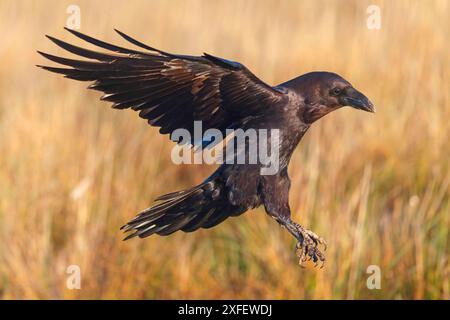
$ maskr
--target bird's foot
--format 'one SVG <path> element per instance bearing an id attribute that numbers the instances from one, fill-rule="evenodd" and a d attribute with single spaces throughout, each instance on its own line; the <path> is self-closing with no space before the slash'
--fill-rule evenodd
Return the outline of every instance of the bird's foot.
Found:
<path id="1" fill-rule="evenodd" d="M 325 240 L 321 237 L 317 235 L 313 232 L 304 228 L 300 224 L 295 223 L 297 229 L 300 235 L 299 240 L 296 245 L 296 253 L 299 258 L 299 262 L 300 266 L 304 267 L 304 263 L 309 260 L 312 260 L 317 267 L 321 263 L 321 268 L 323 268 L 326 259 L 323 253 L 319 249 L 319 245 L 322 245 L 324 247 L 324 251 L 328 248 Z"/>

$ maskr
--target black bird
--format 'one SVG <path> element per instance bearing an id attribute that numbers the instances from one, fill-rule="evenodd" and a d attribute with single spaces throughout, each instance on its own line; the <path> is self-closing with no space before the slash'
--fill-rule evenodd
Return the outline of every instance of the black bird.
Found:
<path id="1" fill-rule="evenodd" d="M 71 79 L 94 82 L 88 88 L 104 92 L 101 99 L 112 102 L 113 108 L 122 109 L 130 108 L 139 112 L 139 116 L 147 120 L 150 125 L 160 127 L 160 133 L 169 134 L 182 127 L 194 135 L 194 121 L 202 121 L 203 130 L 214 128 L 226 135 L 226 129 L 279 129 L 279 169 L 275 175 L 261 175 L 262 163 L 250 164 L 223 164 L 206 180 L 193 188 L 164 195 L 158 198 L 159 203 L 143 211 L 121 228 L 130 233 L 125 239 L 137 236 L 142 238 L 155 234 L 166 236 L 176 231 L 192 232 L 200 228 L 211 228 L 231 216 L 238 216 L 250 209 L 264 204 L 266 212 L 297 239 L 297 250 L 301 264 L 310 258 L 317 264 L 326 260 L 318 245 L 326 245 L 323 239 L 292 220 L 288 199 L 290 184 L 287 169 L 293 151 L 312 123 L 334 110 L 347 106 L 374 113 L 373 104 L 347 81 L 338 75 L 330 72 L 311 72 L 274 87 L 270 86 L 259 79 L 242 64 L 210 55 L 194 56 L 172 54 L 150 47 L 116 30 L 123 38 L 143 49 L 135 50 L 117 46 L 98 40 L 73 30 L 66 29 L 74 35 L 109 52 L 98 52 L 82 48 L 48 36 L 58 46 L 74 54 L 90 60 L 74 60 L 39 52 L 47 59 L 71 68 L 39 66 L 49 71 L 62 74 Z"/>

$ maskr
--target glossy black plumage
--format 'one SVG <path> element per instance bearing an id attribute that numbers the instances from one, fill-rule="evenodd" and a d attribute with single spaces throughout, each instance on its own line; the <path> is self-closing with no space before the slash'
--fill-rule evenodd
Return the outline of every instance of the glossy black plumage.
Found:
<path id="1" fill-rule="evenodd" d="M 195 120 L 203 122 L 203 129 L 213 128 L 220 129 L 225 135 L 225 129 L 240 126 L 236 121 L 257 114 L 260 108 L 269 107 L 281 99 L 282 93 L 262 82 L 241 64 L 205 54 L 201 57 L 171 54 L 149 47 L 119 32 L 126 39 L 150 51 L 145 52 L 127 49 L 100 41 L 73 30 L 67 29 L 74 35 L 99 47 L 112 51 L 112 53 L 101 53 L 78 47 L 48 36 L 55 44 L 70 52 L 85 58 L 96 60 L 85 61 L 63 58 L 40 52 L 45 58 L 72 68 L 41 67 L 47 70 L 62 74 L 69 78 L 82 81 L 95 81 L 88 88 L 104 92 L 102 100 L 113 102 L 113 107 L 118 109 L 131 108 L 139 112 L 139 116 L 147 120 L 152 125 L 159 127 L 162 134 L 170 133 L 179 128 L 189 129 L 193 137 L 193 124 Z"/>
<path id="2" fill-rule="evenodd" d="M 145 210 L 122 228 L 129 233 L 126 239 L 136 236 L 143 238 L 153 234 L 168 235 L 179 230 L 191 232 L 201 228 L 213 227 L 229 217 L 239 215 L 250 209 L 263 205 L 268 213 L 298 239 L 301 259 L 310 258 L 317 262 L 325 260 L 318 247 L 322 239 L 291 220 L 288 198 L 290 183 L 286 170 L 293 151 L 312 123 L 330 112 L 346 105 L 373 113 L 373 104 L 339 75 L 327 72 L 314 72 L 306 74 L 274 87 L 267 85 L 240 63 L 205 54 L 199 57 L 167 53 L 144 44 L 116 30 L 126 40 L 139 47 L 139 50 L 129 49 L 104 42 L 67 28 L 72 34 L 106 51 L 99 52 L 82 48 L 48 36 L 56 45 L 84 59 L 68 59 L 41 52 L 44 57 L 65 67 L 39 66 L 49 71 L 61 74 L 70 79 L 93 82 L 88 88 L 103 92 L 102 100 L 111 102 L 113 107 L 119 109 L 132 108 L 151 125 L 159 127 L 162 134 L 168 134 L 179 128 L 187 129 L 194 137 L 194 121 L 202 121 L 203 131 L 214 127 L 226 135 L 226 129 L 280 129 L 279 159 L 280 166 L 276 175 L 261 175 L 261 164 L 224 164 L 201 184 L 190 189 L 172 193 L 159 197 L 157 204 Z M 190 144 L 203 143 L 191 139 Z"/>

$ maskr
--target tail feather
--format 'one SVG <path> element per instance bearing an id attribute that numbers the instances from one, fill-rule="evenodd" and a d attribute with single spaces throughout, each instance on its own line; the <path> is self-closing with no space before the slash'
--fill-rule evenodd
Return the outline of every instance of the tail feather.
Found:
<path id="1" fill-rule="evenodd" d="M 181 230 L 185 232 L 192 232 L 196 230 L 205 224 L 211 217 L 215 212 L 217 210 L 213 208 L 211 208 L 202 215 L 198 215 L 196 216 L 184 226 Z"/>
<path id="2" fill-rule="evenodd" d="M 187 189 L 189 190 L 185 190 L 179 191 L 174 192 L 159 196 L 159 197 L 154 200 L 156 201 L 161 201 L 165 200 L 174 199 L 176 197 L 184 195 L 190 191 L 192 190 Z"/>
<path id="3" fill-rule="evenodd" d="M 209 180 L 193 188 L 171 193 L 158 197 L 157 200 L 161 202 L 143 211 L 121 228 L 125 232 L 132 232 L 123 239 L 126 240 L 137 236 L 141 238 L 147 237 L 153 234 L 157 234 L 163 236 L 169 235 L 179 230 L 186 232 L 191 232 L 201 228 L 210 228 L 220 223 L 229 217 L 238 215 L 246 211 L 242 208 L 237 206 L 233 206 L 228 200 L 223 184 L 215 179 Z"/>

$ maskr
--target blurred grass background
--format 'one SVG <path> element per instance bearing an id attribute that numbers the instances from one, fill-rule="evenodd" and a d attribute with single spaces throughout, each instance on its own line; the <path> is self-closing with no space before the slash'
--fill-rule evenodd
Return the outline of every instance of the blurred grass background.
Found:
<path id="1" fill-rule="evenodd" d="M 449 262 L 450 176 L 449 1 L 137 1 L 19 1 L 1 0 L 0 4 L 2 37 L 0 52 L 0 297 L 6 299 L 176 298 L 371 299 L 450 299 Z M 81 31 L 111 42 L 125 44 L 112 30 L 117 28 L 153 46 L 177 53 L 200 54 L 204 51 L 243 63 L 268 83 L 277 84 L 312 70 L 327 70 L 341 74 L 370 97 L 378 109 L 374 115 L 343 108 L 315 124 L 295 152 L 290 167 L 292 182 L 290 198 L 293 217 L 328 240 L 327 263 L 324 269 L 299 268 L 294 252 L 294 239 L 259 208 L 210 230 L 123 242 L 119 227 L 152 202 L 157 195 L 192 186 L 203 180 L 214 168 L 203 166 L 175 166 L 170 160 L 171 143 L 130 111 L 116 111 L 98 100 L 99 93 L 85 90 L 86 84 L 63 79 L 33 66 L 44 62 L 36 53 L 37 49 L 58 54 L 64 53 L 43 37 L 46 33 L 76 44 L 82 43 L 62 29 L 68 17 L 66 10 L 73 3 L 81 8 Z M 381 7 L 382 28 L 368 31 L 366 9 L 371 3 Z M 81 267 L 81 290 L 68 290 L 66 268 L 73 263 Z M 379 265 L 382 275 L 381 290 L 368 290 L 366 268 L 370 265 Z"/>

